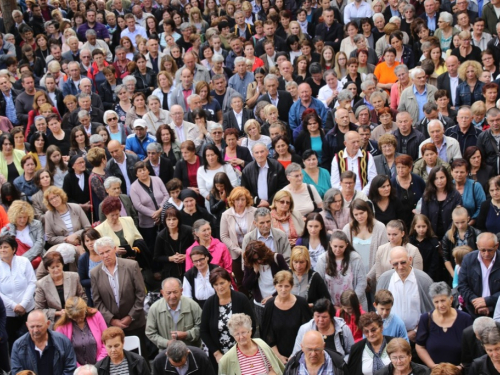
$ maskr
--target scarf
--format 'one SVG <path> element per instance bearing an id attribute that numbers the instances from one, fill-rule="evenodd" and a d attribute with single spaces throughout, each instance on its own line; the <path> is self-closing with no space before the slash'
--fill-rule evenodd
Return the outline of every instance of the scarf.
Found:
<path id="1" fill-rule="evenodd" d="M 307 35 L 308 35 L 308 31 L 307 30 L 308 26 L 308 22 L 307 20 L 302 22 L 298 21 L 297 21 L 299 24 L 301 28 L 303 33 Z"/>
<path id="2" fill-rule="evenodd" d="M 385 367 L 385 366 L 381 358 L 386 346 L 386 342 L 385 337 L 378 353 L 375 353 L 375 352 L 370 342 L 367 341 L 367 345 L 368 349 L 372 352 L 373 356 L 373 365 L 372 369 L 373 373 L 375 373 L 379 370 Z"/>
<path id="3" fill-rule="evenodd" d="M 281 223 L 286 222 L 288 221 L 289 227 L 289 238 L 295 239 L 299 237 L 298 236 L 293 223 L 291 212 L 289 212 L 282 216 L 278 215 L 277 210 L 273 209 L 271 212 L 272 223 L 272 227 L 277 228 L 285 232 L 286 232 L 283 227 Z"/>

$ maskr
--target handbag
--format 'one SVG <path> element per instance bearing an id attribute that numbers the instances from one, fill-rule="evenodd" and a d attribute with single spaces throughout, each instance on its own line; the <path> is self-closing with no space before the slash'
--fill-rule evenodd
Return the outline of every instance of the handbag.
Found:
<path id="1" fill-rule="evenodd" d="M 318 213 L 322 211 L 322 209 L 318 207 L 315 201 L 314 202 L 314 197 L 312 191 L 312 190 L 309 184 L 306 184 L 309 195 L 313 204 L 313 211 L 310 212 L 314 212 Z"/>

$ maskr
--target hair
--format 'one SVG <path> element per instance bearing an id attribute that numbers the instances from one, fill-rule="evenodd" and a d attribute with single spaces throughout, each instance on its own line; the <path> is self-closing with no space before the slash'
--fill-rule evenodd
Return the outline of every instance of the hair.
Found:
<path id="1" fill-rule="evenodd" d="M 95 167 L 99 167 L 102 163 L 102 161 L 106 159 L 106 155 L 105 150 L 98 147 L 94 147 L 89 150 L 87 154 L 87 159 L 90 164 Z"/>
<path id="2" fill-rule="evenodd" d="M 351 252 L 355 251 L 349 240 L 347 236 L 344 232 L 340 231 L 334 231 L 331 235 L 329 244 L 326 257 L 327 261 L 326 270 L 325 269 L 326 274 L 334 278 L 339 275 L 345 276 L 349 268 L 350 264 L 350 256 Z M 331 242 L 336 239 L 345 242 L 346 246 L 341 263 L 339 271 L 337 268 L 336 256 L 335 256 L 331 247 Z"/>
<path id="3" fill-rule="evenodd" d="M 57 172 L 57 168 L 58 168 L 63 172 L 67 171 L 68 167 L 61 158 L 59 165 L 55 165 L 53 161 L 51 159 L 52 154 L 56 152 L 59 152 L 62 157 L 62 153 L 58 146 L 54 145 L 52 145 L 47 148 L 46 152 L 47 160 L 46 167 L 54 176 Z"/>
<path id="4" fill-rule="evenodd" d="M 404 233 L 402 240 L 401 246 L 405 246 L 408 243 L 409 239 L 408 232 L 406 228 L 406 225 L 403 220 L 399 219 L 395 219 L 397 220 L 392 220 L 387 223 L 386 228 L 390 227 L 398 230 Z"/>
<path id="5" fill-rule="evenodd" d="M 113 212 L 122 210 L 121 209 L 121 202 L 119 198 L 118 197 L 108 196 L 102 201 L 101 205 L 101 209 L 104 215 L 106 216 Z"/>
<path id="6" fill-rule="evenodd" d="M 351 316 L 344 311 L 344 306 L 352 308 L 354 317 L 354 322 L 356 327 L 356 331 L 352 333 L 354 334 L 360 328 L 361 307 L 358 297 L 354 290 L 345 290 L 340 297 L 340 301 L 341 307 L 339 311 L 339 317 L 344 319 L 349 325 L 351 321 Z"/>
<path id="7" fill-rule="evenodd" d="M 437 193 L 437 190 L 434 184 L 436 177 L 436 173 L 440 172 L 444 173 L 447 180 L 446 188 L 445 189 L 448 194 L 452 192 L 455 188 L 454 187 L 452 178 L 450 174 L 445 166 L 435 166 L 429 174 L 428 179 L 424 193 L 423 197 L 425 201 L 429 202 Z"/>
<path id="8" fill-rule="evenodd" d="M 428 295 L 429 295 L 431 299 L 435 298 L 437 296 L 444 295 L 448 297 L 452 297 L 452 292 L 451 288 L 447 283 L 442 281 L 443 282 L 436 282 L 432 283 L 429 287 Z"/>
<path id="9" fill-rule="evenodd" d="M 172 191 L 179 189 L 182 190 L 182 182 L 180 179 L 176 178 L 173 178 L 166 183 L 166 188 L 169 193 Z"/>
<path id="10" fill-rule="evenodd" d="M 302 260 L 306 262 L 306 273 L 308 273 L 311 268 L 311 261 L 309 252 L 307 247 L 305 246 L 295 246 L 292 250 L 290 258 L 290 271 L 295 272 L 293 265 L 293 262 Z"/>
<path id="11" fill-rule="evenodd" d="M 240 186 L 233 188 L 227 199 L 227 201 L 230 207 L 234 207 L 234 202 L 242 197 L 245 197 L 246 201 L 246 207 L 251 207 L 253 204 L 253 199 L 251 194 L 250 193 L 246 188 Z"/>
<path id="12" fill-rule="evenodd" d="M 83 132 L 85 139 L 85 147 L 89 147 L 90 146 L 89 142 L 89 138 L 87 133 L 83 126 L 76 126 L 71 130 L 70 139 L 70 150 L 73 151 L 79 151 L 79 149 L 78 145 L 76 141 L 76 133 L 79 131 Z"/>
<path id="13" fill-rule="evenodd" d="M 88 254 L 90 251 L 85 244 L 85 237 L 87 237 L 91 240 L 97 240 L 101 237 L 100 233 L 93 228 L 89 228 L 85 230 L 84 229 L 80 237 L 81 243 L 84 249 Z M 94 251 L 94 248 L 90 250 Z"/>
<path id="14" fill-rule="evenodd" d="M 210 272 L 209 281 L 212 286 L 216 283 L 219 278 L 221 278 L 229 282 L 231 284 L 232 280 L 231 276 L 227 270 L 221 267 L 217 267 Z"/>
<path id="15" fill-rule="evenodd" d="M 437 365 L 432 369 L 431 375 L 461 375 L 463 370 L 454 365 L 450 363 L 441 363 Z"/>
<path id="16" fill-rule="evenodd" d="M 367 221 L 367 228 L 370 233 L 373 231 L 375 218 L 372 209 L 369 204 L 365 201 L 358 198 L 351 202 L 350 209 L 351 224 L 351 229 L 355 235 L 357 234 L 359 229 L 359 223 L 355 220 L 354 215 L 354 210 L 359 210 L 367 212 L 368 216 Z M 342 175 L 341 178 L 342 181 Z"/>
<path id="17" fill-rule="evenodd" d="M 102 334 L 101 339 L 104 343 L 108 340 L 110 339 L 114 339 L 115 337 L 119 337 L 121 342 L 124 343 L 125 334 L 124 333 L 122 329 L 117 327 L 110 327 L 105 330 Z"/>
<path id="18" fill-rule="evenodd" d="M 394 301 L 394 299 L 393 295 L 389 290 L 385 289 L 381 289 L 376 292 L 376 293 L 374 297 L 374 303 L 377 305 L 384 305 L 382 306 L 389 305 L 393 305 Z"/>
<path id="19" fill-rule="evenodd" d="M 48 95 L 45 91 L 37 91 L 33 99 L 33 106 L 32 106 L 36 113 L 40 108 L 37 103 L 37 101 L 40 97 L 44 97 L 45 98 L 47 103 L 51 104 L 52 107 L 53 105 L 52 101 Z"/>
<path id="20" fill-rule="evenodd" d="M 225 172 L 219 172 L 215 174 L 213 181 L 213 186 L 210 192 L 211 195 L 217 199 L 220 200 L 220 195 L 218 189 L 216 188 L 216 184 L 223 184 L 227 197 L 231 194 L 233 190 L 233 186 L 232 186 L 230 181 L 229 178 Z"/>
<path id="21" fill-rule="evenodd" d="M 4 244 L 6 244 L 10 246 L 15 254 L 17 252 L 18 244 L 16 239 L 15 236 L 14 236 L 7 234 L 6 235 L 0 236 L 0 246 Z"/>
<path id="22" fill-rule="evenodd" d="M 54 330 L 59 327 L 64 326 L 71 323 L 71 321 L 80 316 L 84 314 L 87 318 L 95 315 L 98 310 L 94 308 L 89 307 L 86 302 L 82 298 L 77 296 L 69 297 L 65 302 L 65 307 L 63 315 L 58 319 L 54 326 Z M 45 257 L 53 253 L 61 255 L 56 251 L 50 251 Z M 62 255 L 61 258 L 62 261 Z"/>
<path id="23" fill-rule="evenodd" d="M 49 170 L 45 169 L 39 169 L 39 170 L 35 172 L 34 178 L 33 180 L 35 185 L 40 189 L 41 189 L 40 178 L 42 173 L 46 172 L 49 176 L 51 181 L 51 186 L 54 184 L 53 175 Z"/>
<path id="24" fill-rule="evenodd" d="M 252 331 L 252 321 L 251 317 L 243 313 L 239 313 L 235 314 L 232 314 L 227 323 L 228 328 L 231 335 L 233 335 L 235 330 L 241 327 L 243 327 L 250 331 Z"/>
<path id="25" fill-rule="evenodd" d="M 461 206 L 458 206 L 453 210 L 452 215 L 452 221 L 451 226 L 446 236 L 454 246 L 456 243 L 456 238 L 455 238 L 458 233 L 458 229 L 455 224 L 453 220 L 454 217 L 459 216 L 465 215 L 467 218 L 469 215 L 467 209 Z"/>
<path id="26" fill-rule="evenodd" d="M 268 265 L 272 264 L 274 261 L 274 252 L 266 246 L 264 242 L 255 240 L 249 242 L 244 250 L 243 256 L 244 264 L 247 267 L 252 268 L 255 263 L 255 256 L 265 264 Z"/>
<path id="27" fill-rule="evenodd" d="M 413 160 L 411 156 L 404 154 L 402 154 L 395 158 L 395 163 L 396 165 L 401 164 L 410 168 L 411 170 L 413 167 Z"/>
<path id="28" fill-rule="evenodd" d="M 176 137 L 175 131 L 170 126 L 166 124 L 163 124 L 158 127 L 158 128 L 155 135 L 156 135 L 156 139 L 159 144 L 163 146 L 161 139 L 161 135 L 164 129 L 168 131 L 170 135 L 171 143 L 175 143 Z"/>
<path id="29" fill-rule="evenodd" d="M 466 245 L 462 245 L 464 246 L 458 246 L 453 249 L 452 254 L 452 255 L 455 259 L 455 263 L 460 266 L 461 266 L 464 256 L 473 251 L 473 249 Z"/>
<path id="30" fill-rule="evenodd" d="M 368 195 L 368 198 L 375 204 L 381 201 L 382 198 L 378 190 L 380 188 L 388 181 L 391 188 L 391 192 L 389 198 L 390 201 L 394 201 L 396 198 L 396 189 L 394 189 L 390 183 L 390 177 L 386 175 L 378 175 L 373 178 L 371 183 Z"/>
<path id="31" fill-rule="evenodd" d="M 43 258 L 43 264 L 46 269 L 47 269 L 51 266 L 57 263 L 59 263 L 64 266 L 64 263 L 62 255 L 57 251 L 49 251 Z"/>
<path id="32" fill-rule="evenodd" d="M 463 80 L 464 81 L 466 81 L 466 72 L 469 67 L 473 67 L 474 70 L 476 75 L 477 80 L 480 76 L 483 69 L 480 63 L 476 61 L 470 60 L 466 60 L 468 61 L 465 61 L 459 66 L 458 71 L 459 78 Z M 461 34 L 464 32 L 460 33 Z"/>
<path id="33" fill-rule="evenodd" d="M 394 353 L 398 351 L 400 351 L 404 352 L 407 356 L 411 356 L 411 352 L 412 350 L 410 345 L 405 339 L 401 338 L 394 338 L 387 344 L 386 349 L 387 353 L 389 356 Z"/>
<path id="34" fill-rule="evenodd" d="M 294 205 L 293 198 L 290 192 L 289 192 L 285 190 L 280 190 L 274 196 L 272 204 L 270 208 L 272 209 L 276 209 L 275 201 L 276 202 L 277 202 L 284 198 L 289 198 L 290 200 L 289 212 L 293 212 L 294 208 Z"/>
<path id="35" fill-rule="evenodd" d="M 14 200 L 10 206 L 7 213 L 10 224 L 16 225 L 17 218 L 21 215 L 28 215 L 28 223 L 31 223 L 34 219 L 34 210 L 31 204 L 27 202 L 19 200 Z"/>
<path id="36" fill-rule="evenodd" d="M 324 220 L 322 215 L 316 212 L 310 212 L 306 217 L 303 234 L 301 235 L 302 240 L 307 239 L 309 242 L 310 235 L 308 231 L 307 226 L 310 221 L 317 221 L 321 224 L 321 229 L 319 234 L 320 242 L 324 249 L 327 249 L 329 245 L 328 237 Z"/>
<path id="37" fill-rule="evenodd" d="M 68 200 L 68 198 L 65 192 L 60 188 L 56 186 L 50 186 L 44 193 L 44 203 L 47 208 L 51 211 L 55 211 L 55 209 L 50 202 L 48 198 L 51 195 L 57 195 L 61 197 L 62 203 L 62 204 L 66 204 Z"/>
<path id="38" fill-rule="evenodd" d="M 292 273 L 287 270 L 282 270 L 275 274 L 273 280 L 273 285 L 275 286 L 281 283 L 286 282 L 288 282 L 293 288 L 294 282 L 294 281 Z"/>
<path id="39" fill-rule="evenodd" d="M 427 230 L 425 234 L 425 238 L 428 239 L 434 238 L 438 237 L 434 234 L 431 223 L 429 219 L 426 215 L 420 214 L 416 214 L 413 219 L 410 226 L 409 236 L 412 237 L 417 236 L 417 231 L 416 233 L 415 227 L 418 221 L 422 221 L 426 224 L 427 228 Z"/>

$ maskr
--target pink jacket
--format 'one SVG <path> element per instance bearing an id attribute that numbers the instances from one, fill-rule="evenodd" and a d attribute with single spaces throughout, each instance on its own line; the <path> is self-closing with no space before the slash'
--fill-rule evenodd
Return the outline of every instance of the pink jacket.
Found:
<path id="1" fill-rule="evenodd" d="M 97 347 L 97 357 L 96 362 L 101 360 L 107 356 L 106 350 L 101 338 L 103 331 L 108 328 L 103 317 L 98 310 L 94 315 L 86 318 L 90 329 L 96 341 Z M 63 334 L 71 340 L 72 336 L 72 323 L 70 322 L 63 326 L 59 326 L 56 331 Z M 81 364 L 77 363 L 77 367 L 81 367 Z"/>
<path id="2" fill-rule="evenodd" d="M 208 249 L 213 258 L 211 262 L 212 264 L 216 264 L 225 269 L 231 274 L 232 272 L 232 259 L 230 253 L 228 249 L 224 243 L 217 239 L 212 237 L 211 243 Z M 193 267 L 193 264 L 190 257 L 190 253 L 193 247 L 200 245 L 196 240 L 186 251 L 186 256 L 185 260 L 186 266 L 186 271 Z"/>

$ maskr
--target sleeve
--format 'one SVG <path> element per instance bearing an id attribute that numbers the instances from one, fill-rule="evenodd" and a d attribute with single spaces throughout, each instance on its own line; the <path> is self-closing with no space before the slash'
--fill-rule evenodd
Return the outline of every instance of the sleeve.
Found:
<path id="1" fill-rule="evenodd" d="M 473 272 L 471 263 L 469 260 L 470 256 L 466 255 L 463 260 L 459 274 L 459 278 L 458 289 L 463 298 L 466 303 L 471 303 L 472 299 L 478 298 L 474 291 L 469 284 L 469 282 L 472 281 L 468 274 Z"/>
<path id="2" fill-rule="evenodd" d="M 296 108 L 297 105 L 294 103 L 291 108 L 289 114 L 289 125 L 292 130 L 293 130 L 299 126 L 299 121 L 297 117 Z"/>
<path id="3" fill-rule="evenodd" d="M 147 207 L 142 203 L 141 196 L 135 189 L 139 187 L 136 184 L 135 186 L 131 186 L 130 192 L 130 196 L 133 203 L 135 209 L 140 213 L 146 216 L 151 217 L 155 211 L 150 208 Z"/>
<path id="4" fill-rule="evenodd" d="M 107 325 L 110 325 L 111 321 L 113 318 L 113 314 L 108 310 L 104 304 L 100 295 L 99 284 L 98 286 L 97 279 L 94 273 L 91 273 L 92 296 L 92 299 L 94 303 L 94 305 L 102 315 Z"/>
<path id="5" fill-rule="evenodd" d="M 460 95 L 460 84 L 457 86 L 455 98 L 455 108 L 459 108 L 462 104 L 462 101 Z"/>
<path id="6" fill-rule="evenodd" d="M 139 266 L 137 262 L 135 262 L 131 277 L 133 281 L 134 285 L 135 300 L 134 304 L 132 308 L 129 312 L 128 315 L 136 320 L 139 319 L 142 314 L 144 314 L 144 306 L 145 292 L 146 288 L 145 286 L 143 277 L 140 271 Z"/>
<path id="7" fill-rule="evenodd" d="M 325 253 L 319 257 L 317 261 L 316 265 L 314 269 L 319 276 L 323 279 L 325 278 L 326 272 L 327 253 Z"/>
<path id="8" fill-rule="evenodd" d="M 232 271 L 232 259 L 229 251 L 225 244 L 221 243 L 220 245 L 224 248 L 223 253 L 223 257 L 222 255 L 223 260 L 223 264 L 224 264 L 223 268 L 227 270 L 231 275 Z"/>
<path id="9" fill-rule="evenodd" d="M 318 300 L 322 298 L 331 299 L 331 296 L 323 278 L 318 274 L 313 274 L 310 286 L 308 297 L 308 303 L 314 303 Z"/>
<path id="10" fill-rule="evenodd" d="M 82 286 L 86 288 L 90 288 L 91 282 L 89 277 L 88 276 L 88 270 L 84 261 L 89 258 L 85 258 L 81 255 L 78 261 L 78 272 Z"/>
<path id="11" fill-rule="evenodd" d="M 191 329 L 187 331 L 189 341 L 193 342 L 199 340 L 200 336 L 200 331 L 201 319 L 202 311 L 198 304 L 194 303 L 191 312 L 194 325 Z"/>
<path id="12" fill-rule="evenodd" d="M 416 338 L 415 341 L 416 344 L 421 346 L 425 348 L 427 339 L 428 339 L 429 334 L 429 330 L 431 322 L 429 321 L 431 312 L 422 314 L 419 320 Z"/>
<path id="13" fill-rule="evenodd" d="M 406 101 L 407 100 L 403 100 L 403 97 L 404 89 L 400 96 L 400 99 L 399 104 L 397 108 L 398 112 L 400 112 L 407 111 L 406 104 L 405 105 Z"/>
<path id="14" fill-rule="evenodd" d="M 421 254 L 418 248 L 413 259 L 413 267 L 417 268 L 415 269 L 423 270 L 423 259 Z"/>
<path id="15" fill-rule="evenodd" d="M 236 242 L 236 244 L 232 242 L 230 237 L 229 230 L 229 225 L 227 217 L 227 215 L 223 214 L 222 214 L 220 222 L 220 238 L 221 240 L 228 248 L 231 251 L 236 254 L 242 255 L 242 250 Z"/>
<path id="16" fill-rule="evenodd" d="M 53 322 L 55 321 L 55 312 L 58 311 L 54 308 L 49 307 L 45 294 L 45 291 L 37 284 L 37 286 L 35 292 L 35 309 L 39 310 L 43 310 L 49 320 Z"/>
<path id="17" fill-rule="evenodd" d="M 44 242 L 43 233 L 40 221 L 34 221 L 29 225 L 34 227 L 34 238 L 32 238 L 33 242 L 33 246 L 25 253 L 22 255 L 27 258 L 31 261 L 36 257 L 41 255 L 44 248 Z"/>
<path id="18" fill-rule="evenodd" d="M 156 309 L 151 308 L 147 316 L 145 331 L 146 337 L 156 346 L 160 348 L 166 348 L 168 343 L 168 339 L 161 336 L 158 331 L 157 326 L 158 328 Z"/>
<path id="19" fill-rule="evenodd" d="M 206 198 L 210 193 L 206 185 L 206 180 L 204 179 L 208 176 L 203 166 L 200 166 L 197 173 L 197 182 L 200 194 L 204 199 L 205 200 Z"/>
<path id="20" fill-rule="evenodd" d="M 266 302 L 262 319 L 262 328 L 261 337 L 271 348 L 276 345 L 276 340 L 274 332 L 272 328 L 272 319 L 274 308 L 274 298 L 271 298 Z"/>
<path id="21" fill-rule="evenodd" d="M 368 156 L 368 182 L 365 187 L 364 185 L 363 192 L 368 196 L 371 183 L 371 182 L 377 175 L 377 171 L 375 166 L 373 157 L 369 153 Z M 332 185 L 333 187 L 333 182 Z"/>
<path id="22" fill-rule="evenodd" d="M 77 367 L 76 355 L 73 348 L 71 341 L 68 338 L 64 337 L 64 343 L 65 349 L 63 353 L 62 354 L 64 361 L 64 366 L 63 370 L 62 375 L 73 375 L 73 374 Z"/>
<path id="23" fill-rule="evenodd" d="M 473 182 L 473 188 L 474 200 L 476 208 L 474 214 L 472 215 L 472 219 L 476 219 L 479 215 L 480 209 L 483 202 L 486 201 L 486 196 L 484 191 L 483 188 L 480 183 Z"/>
<path id="24" fill-rule="evenodd" d="M 15 101 L 16 116 L 21 124 L 27 124 L 28 118 L 28 114 L 25 113 L 25 110 L 24 110 L 22 101 L 21 101 L 19 96 L 18 96 Z"/>
<path id="25" fill-rule="evenodd" d="M 324 129 L 326 125 L 327 112 L 326 107 L 325 109 L 324 105 L 318 105 L 317 108 L 319 113 L 318 113 L 320 117 L 322 120 L 322 125 Z"/>
<path id="26" fill-rule="evenodd" d="M 210 325 L 214 320 L 211 315 L 213 310 L 212 305 L 216 302 L 214 296 L 212 296 L 206 302 L 203 308 L 201 319 L 200 330 L 200 334 L 203 341 L 208 349 L 210 354 L 212 354 L 221 349 L 219 342 L 218 337 L 212 337 L 211 334 Z"/>
<path id="27" fill-rule="evenodd" d="M 360 258 L 354 262 L 351 263 L 352 270 L 355 283 L 354 285 L 355 291 L 360 301 L 366 301 L 366 296 L 367 278 L 364 267 Z"/>
<path id="28" fill-rule="evenodd" d="M 238 177 L 235 172 L 233 166 L 232 168 L 231 164 L 225 164 L 223 169 L 224 169 L 225 172 L 230 181 L 231 185 L 234 187 L 238 187 L 240 184 Z"/>
<path id="29" fill-rule="evenodd" d="M 340 178 L 337 161 L 337 155 L 335 155 L 332 160 L 331 165 L 331 184 L 332 188 L 340 189 Z"/>
<path id="30" fill-rule="evenodd" d="M 33 296 L 35 291 L 36 285 L 36 278 L 35 273 L 32 267 L 30 262 L 26 262 L 25 267 L 25 272 L 24 272 L 26 280 L 28 281 L 28 284 L 24 292 L 22 301 L 20 303 L 23 308 L 26 308 L 31 301 L 33 301 Z"/>
<path id="31" fill-rule="evenodd" d="M 184 275 L 183 282 L 183 287 L 182 285 L 183 290 L 182 295 L 188 298 L 193 299 L 194 296 L 193 291 L 191 287 L 191 285 L 185 276 Z"/>
<path id="32" fill-rule="evenodd" d="M 391 87 L 390 96 L 390 105 L 391 109 L 396 110 L 394 111 L 398 110 L 398 107 L 396 105 L 396 103 L 398 99 L 398 88 L 396 83 Z"/>
<path id="33" fill-rule="evenodd" d="M 344 9 L 344 24 L 345 24 L 349 23 L 351 19 L 350 17 L 349 6 L 351 4 L 348 4 Z"/>

